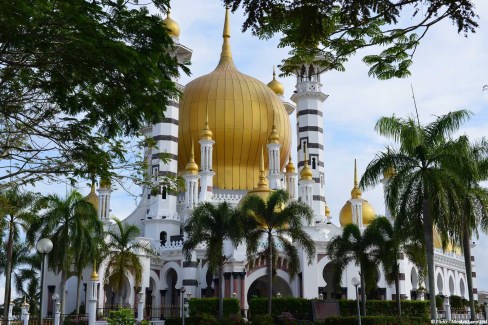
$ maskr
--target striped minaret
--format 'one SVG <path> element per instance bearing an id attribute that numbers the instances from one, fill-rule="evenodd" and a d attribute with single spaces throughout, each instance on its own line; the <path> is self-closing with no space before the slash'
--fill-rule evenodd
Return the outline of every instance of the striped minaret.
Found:
<path id="1" fill-rule="evenodd" d="M 295 72 L 297 79 L 296 90 L 294 94 L 291 98 L 296 104 L 297 124 L 297 148 L 299 160 L 298 167 L 300 171 L 305 165 L 305 147 L 307 147 L 309 153 L 307 159 L 312 172 L 313 186 L 312 208 L 314 213 L 316 222 L 324 222 L 325 218 L 325 208 L 326 204 L 325 193 L 324 156 L 323 113 L 322 104 L 328 96 L 322 92 L 320 78 L 323 71 L 319 64 L 321 58 L 317 58 L 315 62 L 311 64 L 303 64 L 296 67 Z"/>

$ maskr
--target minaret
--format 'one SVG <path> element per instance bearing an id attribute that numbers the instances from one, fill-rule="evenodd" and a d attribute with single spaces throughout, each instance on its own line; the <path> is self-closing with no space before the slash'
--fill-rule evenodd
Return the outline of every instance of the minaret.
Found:
<path id="1" fill-rule="evenodd" d="M 194 146 L 192 141 L 190 157 L 190 161 L 186 164 L 185 173 L 183 177 L 185 181 L 185 209 L 191 209 L 195 208 L 198 203 L 198 180 L 200 179 L 198 166 L 194 159 Z"/>
<path id="2" fill-rule="evenodd" d="M 298 199 L 297 190 L 297 173 L 296 173 L 294 164 L 293 164 L 291 155 L 290 153 L 288 165 L 286 165 L 285 182 L 286 189 L 289 194 L 289 198 L 292 200 L 296 200 Z"/>
<path id="3" fill-rule="evenodd" d="M 281 146 L 279 140 L 279 135 L 277 132 L 275 124 L 273 123 L 272 131 L 268 138 L 268 142 L 267 146 L 268 150 L 268 155 L 269 169 L 268 173 L 269 187 L 273 190 L 282 188 L 281 177 L 282 179 L 282 172 L 280 169 L 280 148 Z"/>
<path id="4" fill-rule="evenodd" d="M 357 167 L 356 158 L 354 161 L 354 186 L 352 190 L 351 191 L 351 197 L 350 201 L 352 206 L 352 222 L 357 225 L 358 225 L 359 229 L 364 227 L 363 222 L 363 218 L 362 214 L 363 210 L 362 208 L 363 200 L 361 197 L 362 193 L 358 186 Z"/>
<path id="5" fill-rule="evenodd" d="M 112 191 L 110 182 L 106 180 L 101 180 L 100 185 L 97 191 L 99 193 L 98 198 L 98 207 L 97 211 L 100 219 L 103 223 L 110 223 L 110 200 Z"/>
<path id="6" fill-rule="evenodd" d="M 324 157 L 323 111 L 322 104 L 328 96 L 321 91 L 322 85 L 320 81 L 321 73 L 325 70 L 319 65 L 322 58 L 317 57 L 315 61 L 310 64 L 303 63 L 293 67 L 294 72 L 297 77 L 296 91 L 291 98 L 296 104 L 297 124 L 297 145 L 298 157 L 305 157 L 305 145 L 309 151 L 307 159 L 312 172 L 313 188 L 312 208 L 314 213 L 316 222 L 323 222 L 325 215 L 325 207 L 326 203 L 325 194 Z M 299 170 L 305 167 L 305 160 L 297 162 Z"/>
<path id="7" fill-rule="evenodd" d="M 200 197 L 199 201 L 202 202 L 210 201 L 212 197 L 213 187 L 213 177 L 215 174 L 212 167 L 213 145 L 215 142 L 212 138 L 213 134 L 209 127 L 208 118 L 208 109 L 206 112 L 206 118 L 205 125 L 200 134 L 200 138 L 201 160 L 201 167 L 200 176 L 201 182 Z"/>
<path id="8" fill-rule="evenodd" d="M 313 186 L 314 182 L 313 178 L 313 173 L 308 164 L 307 148 L 305 143 L 304 158 L 304 165 L 300 173 L 299 189 L 300 193 L 300 197 L 301 201 L 313 208 Z M 317 215 L 315 221 L 321 222 L 323 220 L 317 220 Z"/>

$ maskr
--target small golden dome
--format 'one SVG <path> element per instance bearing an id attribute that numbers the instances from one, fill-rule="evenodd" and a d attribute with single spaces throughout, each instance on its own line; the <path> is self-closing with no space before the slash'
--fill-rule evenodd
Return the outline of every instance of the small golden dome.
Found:
<path id="1" fill-rule="evenodd" d="M 362 213 L 363 225 L 366 226 L 370 224 L 375 218 L 375 212 L 372 206 L 368 201 L 363 199 L 362 206 Z M 343 227 L 353 222 L 352 217 L 352 204 L 348 200 L 341 210 L 339 216 L 340 221 L 340 225 Z"/>
<path id="2" fill-rule="evenodd" d="M 169 35 L 176 37 L 179 37 L 180 35 L 180 28 L 177 22 L 172 19 L 171 20 L 170 13 L 168 10 L 167 18 L 163 20 L 163 22 L 165 25 L 168 30 L 169 28 Z"/>
<path id="3" fill-rule="evenodd" d="M 97 211 L 98 210 L 99 200 L 99 199 L 95 191 L 95 186 L 94 181 L 91 186 L 91 189 L 89 194 L 85 197 L 84 198 L 85 201 L 91 203 Z"/>
<path id="4" fill-rule="evenodd" d="M 111 187 L 111 183 L 110 179 L 107 179 L 105 178 L 100 180 L 100 188 L 109 188 Z"/>
<path id="5" fill-rule="evenodd" d="M 213 134 L 209 127 L 208 116 L 208 108 L 206 111 L 206 116 L 205 125 L 200 134 L 200 139 L 203 140 L 212 140 Z"/>
<path id="6" fill-rule="evenodd" d="M 284 94 L 284 87 L 282 83 L 277 80 L 276 81 L 276 76 L 275 69 L 273 66 L 273 79 L 267 85 L 276 95 L 283 96 Z"/>
<path id="7" fill-rule="evenodd" d="M 192 140 L 191 150 L 190 159 L 185 168 L 186 174 L 188 174 L 197 175 L 199 171 L 198 165 L 196 163 L 194 159 L 194 147 L 193 142 Z"/>
<path id="8" fill-rule="evenodd" d="M 91 274 L 91 280 L 95 281 L 99 280 L 99 278 L 98 274 L 96 270 L 97 270 L 96 266 L 96 262 L 94 262 L 93 265 L 93 270 Z"/>
<path id="9" fill-rule="evenodd" d="M 326 204 L 325 209 L 325 214 L 326 216 L 330 216 L 330 209 Z"/>
<path id="10" fill-rule="evenodd" d="M 313 179 L 313 175 L 312 171 L 308 165 L 308 152 L 306 144 L 304 149 L 305 155 L 304 166 L 301 171 L 300 174 L 301 178 L 299 179 L 304 180 L 311 180 Z"/>
<path id="11" fill-rule="evenodd" d="M 286 173 L 295 173 L 295 167 L 292 161 L 292 158 L 290 153 L 289 160 L 289 161 L 287 165 L 286 166 Z"/>
<path id="12" fill-rule="evenodd" d="M 285 167 L 290 150 L 292 141 L 290 121 L 288 114 L 281 100 L 263 82 L 239 72 L 233 61 L 230 44 L 230 30 L 229 13 L 227 9 L 223 33 L 223 44 L 219 62 L 215 70 L 188 83 L 185 87 L 180 103 L 180 112 L 178 144 L 178 170 L 184 170 L 186 164 L 189 160 L 189 156 L 191 144 L 189 140 L 199 138 L 206 116 L 205 111 L 208 107 L 208 119 L 212 128 L 214 144 L 213 149 L 213 170 L 216 174 L 213 179 L 214 188 L 229 190 L 252 190 L 255 186 L 256 180 L 259 176 L 259 168 L 258 164 L 261 147 L 268 143 L 268 137 L 275 123 L 279 135 L 281 147 L 280 154 L 280 169 Z M 195 154 L 195 161 L 201 161 L 201 153 L 199 149 Z"/>
<path id="13" fill-rule="evenodd" d="M 239 205 L 240 205 L 250 196 L 255 195 L 266 201 L 268 197 L 272 191 L 269 187 L 266 177 L 266 174 L 264 164 L 264 150 L 262 146 L 261 148 L 260 167 L 260 173 L 259 177 L 258 186 L 251 190 L 240 200 Z"/>
<path id="14" fill-rule="evenodd" d="M 273 125 L 272 130 L 268 138 L 268 142 L 270 143 L 274 143 L 279 144 L 279 133 L 278 135 L 276 127 L 277 126 Z"/>

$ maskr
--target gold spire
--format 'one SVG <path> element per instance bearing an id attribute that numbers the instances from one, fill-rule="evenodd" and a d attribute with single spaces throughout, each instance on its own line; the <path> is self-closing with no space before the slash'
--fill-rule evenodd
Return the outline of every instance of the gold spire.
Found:
<path id="1" fill-rule="evenodd" d="M 276 81 L 276 77 L 275 66 L 273 66 L 273 80 L 268 83 L 267 86 L 271 89 L 272 89 L 274 93 L 280 96 L 283 96 L 284 94 L 284 87 L 282 83 L 277 80 Z"/>
<path id="2" fill-rule="evenodd" d="M 192 139 L 191 143 L 191 147 L 190 160 L 187 164 L 185 170 L 187 175 L 188 174 L 197 175 L 199 170 L 197 165 L 194 159 L 194 144 Z"/>
<path id="3" fill-rule="evenodd" d="M 200 134 L 200 139 L 203 140 L 212 140 L 213 134 L 209 127 L 208 116 L 208 108 L 207 106 L 206 111 L 205 125 Z"/>
<path id="4" fill-rule="evenodd" d="M 313 175 L 312 172 L 312 171 L 308 165 L 308 153 L 307 146 L 305 143 L 304 150 L 305 155 L 304 162 L 304 166 L 301 171 L 300 176 L 301 176 L 301 180 L 312 180 Z"/>
<path id="5" fill-rule="evenodd" d="M 233 62 L 231 49 L 230 42 L 230 26 L 229 9 L 230 8 L 226 7 L 225 19 L 224 23 L 223 34 L 223 42 L 221 54 L 221 57 L 218 65 L 217 68 L 222 67 L 226 68 L 230 67 L 231 68 L 235 68 L 234 62 Z"/>
<path id="6" fill-rule="evenodd" d="M 258 187 L 256 188 L 259 190 L 268 190 L 269 188 L 268 183 L 266 177 L 265 169 L 264 164 L 264 150 L 262 146 L 261 149 L 260 168 Z"/>
<path id="7" fill-rule="evenodd" d="M 361 198 L 362 193 L 361 192 L 358 186 L 357 169 L 356 158 L 354 161 L 354 186 L 352 190 L 351 191 L 351 198 L 356 199 Z"/>
<path id="8" fill-rule="evenodd" d="M 177 22 L 170 18 L 170 11 L 168 8 L 167 17 L 163 21 L 164 24 L 169 31 L 169 35 L 171 36 L 178 37 L 180 36 L 180 28 Z"/>
<path id="9" fill-rule="evenodd" d="M 273 123 L 272 130 L 268 138 L 268 143 L 272 143 L 279 144 L 279 134 L 278 134 L 276 126 L 274 120 L 274 116 L 273 118 Z"/>
<path id="10" fill-rule="evenodd" d="M 289 156 L 289 161 L 287 165 L 286 166 L 286 173 L 295 173 L 295 167 L 292 161 L 291 152 Z"/>
<path id="11" fill-rule="evenodd" d="M 98 274 L 96 270 L 97 270 L 96 265 L 96 261 L 94 261 L 93 264 L 93 270 L 91 276 L 91 280 L 96 281 L 100 280 L 99 279 L 99 278 Z"/>

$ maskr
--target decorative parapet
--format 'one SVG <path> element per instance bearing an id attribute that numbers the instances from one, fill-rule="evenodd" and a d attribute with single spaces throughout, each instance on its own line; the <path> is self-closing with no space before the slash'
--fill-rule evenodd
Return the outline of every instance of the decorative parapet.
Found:
<path id="1" fill-rule="evenodd" d="M 211 198 L 212 201 L 217 203 L 222 202 L 227 202 L 231 204 L 238 204 L 242 198 L 244 196 L 240 194 L 230 194 L 216 193 L 218 194 L 213 194 Z"/>

